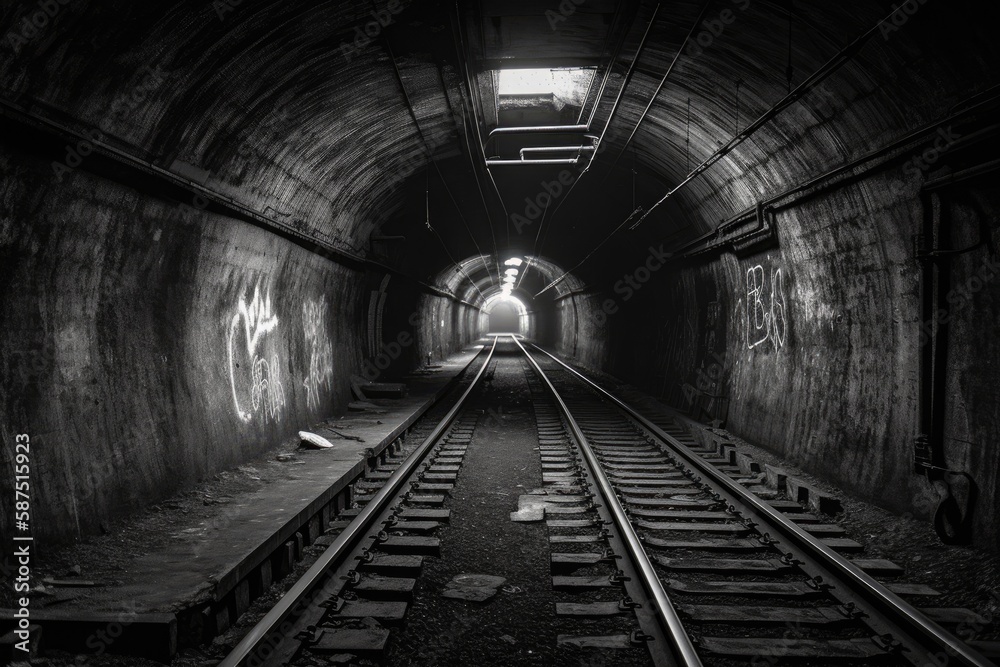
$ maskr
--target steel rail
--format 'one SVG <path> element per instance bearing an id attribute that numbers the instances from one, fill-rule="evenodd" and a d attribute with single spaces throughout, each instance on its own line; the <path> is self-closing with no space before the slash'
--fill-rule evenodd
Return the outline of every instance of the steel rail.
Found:
<path id="1" fill-rule="evenodd" d="M 866 622 L 872 627 L 882 619 L 890 631 L 894 630 L 893 638 L 911 651 L 905 658 L 920 666 L 936 659 L 936 655 L 943 650 L 959 664 L 981 667 L 995 667 L 994 663 L 944 629 L 849 561 L 815 538 L 761 499 L 748 491 L 628 405 L 547 351 L 532 345 L 537 350 L 561 365 L 599 395 L 617 406 L 648 431 L 664 442 L 677 457 L 721 489 L 721 494 L 742 514 L 751 514 L 765 530 L 774 531 L 786 541 L 773 540 L 800 560 L 803 571 L 820 570 L 824 587 L 829 586 L 828 592 L 839 599 L 846 593 L 854 594 L 841 601 L 856 603 L 868 616 Z"/>
<path id="2" fill-rule="evenodd" d="M 490 363 L 496 347 L 496 338 L 484 363 L 471 383 L 456 403 L 428 436 L 402 463 L 393 473 L 387 482 L 310 568 L 219 664 L 218 667 L 240 667 L 264 639 L 276 632 L 278 627 L 287 620 L 294 608 L 319 585 L 329 571 L 373 529 L 372 521 L 389 508 L 390 503 L 403 489 L 409 478 L 437 441 L 452 423 L 472 392 L 476 388 Z"/>
<path id="3" fill-rule="evenodd" d="M 564 401 L 545 373 L 520 341 L 511 336 L 514 341 L 522 351 L 530 364 L 551 393 L 564 416 L 573 436 L 591 469 L 592 475 L 611 514 L 617 529 L 630 551 L 630 555 L 642 580 L 642 584 L 656 606 L 655 614 L 672 643 L 667 649 L 671 651 L 677 665 L 684 667 L 701 667 L 702 663 L 691 641 L 675 608 L 669 598 L 638 536 L 635 532 L 608 478 L 602 468 L 586 437 Z"/>

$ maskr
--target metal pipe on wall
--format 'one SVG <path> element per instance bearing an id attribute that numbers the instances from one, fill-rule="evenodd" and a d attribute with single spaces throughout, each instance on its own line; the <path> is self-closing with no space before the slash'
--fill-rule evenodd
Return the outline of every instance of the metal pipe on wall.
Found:
<path id="1" fill-rule="evenodd" d="M 636 123 L 631 133 L 622 146 L 621 150 L 608 171 L 608 176 L 612 172 L 636 134 L 640 126 L 645 119 L 673 71 L 677 63 L 692 37 L 701 24 L 713 0 L 705 0 L 700 13 L 684 39 L 645 108 Z"/>
<path id="2" fill-rule="evenodd" d="M 553 159 L 488 159 L 486 162 L 487 166 L 501 166 L 524 165 L 574 165 L 578 163 L 579 158 L 555 158 Z"/>
<path id="3" fill-rule="evenodd" d="M 536 147 L 529 147 L 520 149 L 520 156 L 523 161 L 526 153 L 543 153 L 564 152 L 577 153 L 592 152 L 596 150 L 596 146 L 590 146 L 583 145 L 579 146 L 558 146 Z"/>
<path id="4" fill-rule="evenodd" d="M 539 133 L 562 133 L 585 132 L 589 132 L 589 126 L 585 125 L 553 125 L 551 126 L 531 126 L 501 127 L 495 128 L 488 133 L 490 138 L 497 135 Z"/>
<path id="5" fill-rule="evenodd" d="M 596 144 L 599 149 L 610 126 L 620 106 L 624 96 L 625 91 L 628 86 L 633 75 L 639 59 L 644 49 L 657 17 L 661 6 L 658 2 L 655 8 L 632 61 L 625 75 L 620 89 L 603 130 L 600 135 Z M 590 164 L 589 163 L 585 171 L 589 170 Z"/>
<path id="6" fill-rule="evenodd" d="M 838 70 L 855 56 L 861 49 L 898 10 L 894 10 L 884 18 L 843 48 L 806 79 L 741 132 L 734 137 L 706 159 L 692 171 L 679 183 L 652 206 L 633 228 L 640 224 L 658 207 L 706 170 L 721 159 L 767 124 L 780 113 Z"/>

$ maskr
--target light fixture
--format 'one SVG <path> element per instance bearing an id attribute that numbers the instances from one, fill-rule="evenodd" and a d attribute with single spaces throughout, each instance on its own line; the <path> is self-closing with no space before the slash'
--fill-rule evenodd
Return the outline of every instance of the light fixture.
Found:
<path id="1" fill-rule="evenodd" d="M 505 266 L 515 267 L 519 267 L 524 262 L 518 258 L 512 258 L 505 261 Z"/>
<path id="2" fill-rule="evenodd" d="M 505 271 L 505 274 L 509 276 L 514 276 L 518 275 L 518 269 L 514 268 L 510 268 Z"/>

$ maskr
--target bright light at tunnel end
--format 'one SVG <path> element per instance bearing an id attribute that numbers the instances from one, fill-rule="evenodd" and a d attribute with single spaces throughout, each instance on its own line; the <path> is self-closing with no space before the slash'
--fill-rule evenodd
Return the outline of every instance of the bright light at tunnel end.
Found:
<path id="1" fill-rule="evenodd" d="M 524 303 L 519 299 L 511 294 L 510 290 L 505 290 L 500 293 L 487 298 L 483 305 L 483 309 L 487 314 L 497 305 L 501 303 L 507 303 L 513 305 L 517 311 L 519 315 L 524 315 L 528 312 Z"/>

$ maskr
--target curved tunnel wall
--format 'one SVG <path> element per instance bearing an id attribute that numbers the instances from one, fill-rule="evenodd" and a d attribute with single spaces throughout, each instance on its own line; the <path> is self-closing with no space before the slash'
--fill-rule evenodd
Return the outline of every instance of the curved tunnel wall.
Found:
<path id="1" fill-rule="evenodd" d="M 424 159 L 413 120 L 437 143 L 460 143 L 448 106 L 425 80 L 455 91 L 455 70 L 410 58 L 403 68 L 415 111 L 408 115 L 387 58 L 374 46 L 346 58 L 329 47 L 369 19 L 365 5 L 262 2 L 217 17 L 213 2 L 151 5 L 78 1 L 16 51 L 4 40 L 0 72 L 5 102 L 83 134 L 97 130 L 106 144 L 231 198 L 289 231 L 281 237 L 243 219 L 167 194 L 95 165 L 52 171 L 69 154 L 62 139 L 43 149 L 5 134 L 2 157 L 3 349 L 6 375 L 27 389 L 0 388 L 3 424 L 40 423 L 39 509 L 52 536 L 90 532 L 105 518 L 247 457 L 306 422 L 344 406 L 349 376 L 366 371 L 398 336 L 411 331 L 413 339 L 389 365 L 391 373 L 463 346 L 487 325 L 463 278 L 458 302 L 435 290 L 362 261 L 332 262 L 302 246 L 302 236 L 355 258 L 399 203 L 399 183 Z M 555 302 L 532 302 L 529 334 L 584 362 L 722 418 L 734 431 L 899 510 L 913 510 L 928 487 L 912 470 L 913 437 L 919 432 L 919 367 L 924 320 L 913 237 L 927 211 L 919 188 L 934 178 L 985 163 L 997 151 L 989 124 L 996 59 L 988 24 L 945 4 L 923 3 L 905 25 L 875 39 L 838 73 L 771 120 L 621 242 L 635 253 L 556 289 Z M 696 55 L 685 56 L 632 142 L 638 167 L 666 189 L 734 134 L 732 78 L 744 79 L 741 127 L 785 94 L 785 44 L 773 39 L 783 4 L 760 1 Z M 976 476 L 983 508 L 997 504 L 997 415 L 989 394 L 996 361 L 997 294 L 991 245 L 954 259 L 951 283 L 971 288 L 945 311 L 953 321 L 945 382 L 946 464 Z M 795 24 L 794 67 L 796 82 L 890 10 L 884 3 L 825 4 Z M 616 147 L 640 114 L 698 7 L 680 2 L 634 78 L 612 128 Z M 631 293 L 617 282 L 647 262 L 647 245 L 704 231 L 769 199 L 764 232 L 753 234 L 753 215 L 705 242 L 719 247 L 692 258 L 667 262 Z M 975 242 L 976 228 L 985 225 L 994 244 L 998 201 L 989 186 L 975 180 L 931 201 L 931 211 L 947 210 L 955 247 Z M 790 199 L 780 195 L 920 128 L 929 130 Z M 703 386 L 706 373 L 727 402 L 724 408 L 683 390 Z M 954 129 L 961 139 L 927 163 L 914 161 Z M 597 207 L 579 219 L 602 231 L 619 223 Z M 230 364 L 230 337 L 247 336 L 248 362 Z M 265 420 L 253 420 L 279 383 L 285 397 Z M 994 542 L 999 529 L 989 512 L 978 512 L 976 525 Z M 334 366 L 330 385 L 310 385 L 313 368 Z M 16 27 L 26 11 L 12 6 L 2 10 L 2 26 Z M 693 98 L 690 155 L 684 140 L 687 97 Z M 566 210 L 589 208 L 581 186 Z M 321 46 L 307 38 L 314 25 L 324 26 Z M 553 261 L 543 267 L 548 281 L 562 273 Z M 332 354 L 312 343 L 327 333 Z"/>
<path id="2" fill-rule="evenodd" d="M 575 295 L 558 302 L 559 351 L 591 367 L 605 370 L 634 383 L 707 423 L 717 423 L 814 473 L 899 512 L 930 520 L 941 497 L 922 475 L 913 472 L 915 439 L 922 431 L 920 394 L 920 357 L 932 331 L 946 322 L 950 328 L 944 386 L 943 447 L 946 468 L 971 474 L 979 490 L 972 527 L 978 543 L 996 549 L 1000 527 L 993 509 L 1000 498 L 1000 453 L 990 444 L 1000 437 L 1000 421 L 992 389 L 998 351 L 995 333 L 1000 316 L 1000 258 L 985 246 L 954 260 L 945 303 L 927 320 L 920 305 L 920 268 L 907 244 L 922 213 L 912 200 L 902 196 L 861 217 L 847 201 L 861 194 L 855 190 L 778 215 L 778 247 L 740 257 L 730 252 L 698 266 L 664 270 L 626 305 L 615 291 Z M 951 202 L 956 248 L 977 243 L 977 227 L 1000 212 L 1000 198 L 988 184 L 981 183 L 955 193 Z M 948 476 L 956 494 L 965 503 L 968 486 L 957 476 Z M 622 310 L 606 316 L 601 303 L 615 300 Z M 1000 238 L 994 223 L 988 236 L 995 248 Z M 886 183 L 870 183 L 871 192 L 887 192 Z"/>
<path id="3" fill-rule="evenodd" d="M 991 445 L 1000 435 L 1000 416 L 990 398 L 998 351 L 995 334 L 1000 315 L 1000 235 L 996 223 L 1000 202 L 995 186 L 996 134 L 985 112 L 935 127 L 931 120 L 940 109 L 921 119 L 899 120 L 898 136 L 931 121 L 931 132 L 817 189 L 779 201 L 764 211 L 771 232 L 744 247 L 725 242 L 699 256 L 672 259 L 634 290 L 621 279 L 559 301 L 560 351 L 644 387 L 705 422 L 715 422 L 817 474 L 899 512 L 930 519 L 941 497 L 914 467 L 915 443 L 930 407 L 921 401 L 921 356 L 932 343 L 929 334 L 947 324 L 949 330 L 936 390 L 941 398 L 940 447 L 945 468 L 970 474 L 979 490 L 971 528 L 978 543 L 996 549 L 1000 527 L 994 509 L 1000 499 L 1000 453 Z M 942 298 L 931 315 L 922 309 L 922 267 L 915 250 L 929 241 L 914 242 L 928 216 L 945 230 L 930 239 L 942 248 L 971 249 L 944 262 Z M 743 156 L 760 181 L 792 184 L 799 167 L 780 157 L 787 144 L 776 138 L 763 139 L 766 162 Z M 849 145 L 856 156 L 867 136 L 871 147 L 888 143 L 869 133 L 866 117 L 839 116 L 825 131 L 858 138 Z M 930 181 L 987 165 L 979 176 L 926 189 Z M 968 487 L 959 475 L 947 475 L 964 511 Z M 637 253 L 632 264 L 621 265 L 621 276 L 634 279 L 645 258 Z M 941 135 L 966 137 L 941 151 Z M 935 163 L 933 169 L 916 170 L 919 158 Z"/>
<path id="4" fill-rule="evenodd" d="M 261 227 L 81 169 L 57 179 L 47 158 L 12 141 L 0 143 L 2 270 L 0 357 L 4 360 L 4 383 L 0 384 L 0 412 L 6 439 L 23 430 L 31 435 L 36 538 L 48 541 L 65 540 L 98 531 L 112 520 L 262 452 L 310 424 L 346 409 L 352 375 L 381 377 L 381 354 L 392 358 L 390 373 L 414 366 L 430 352 L 436 360 L 466 346 L 486 327 L 481 310 L 398 278 L 335 262 Z M 3 511 L 3 532 L 14 511 Z M 389 344 L 403 340 L 399 355 Z"/>

